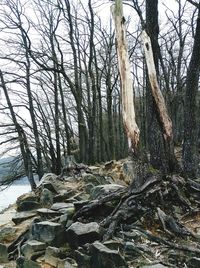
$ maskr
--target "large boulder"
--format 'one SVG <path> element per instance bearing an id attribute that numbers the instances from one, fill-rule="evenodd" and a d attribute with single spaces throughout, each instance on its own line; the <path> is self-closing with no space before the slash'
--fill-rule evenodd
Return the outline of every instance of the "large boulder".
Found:
<path id="1" fill-rule="evenodd" d="M 92 199 L 95 199 L 105 195 L 113 192 L 117 190 L 125 188 L 124 187 L 124 186 L 116 184 L 107 184 L 103 185 L 100 185 L 96 186 L 91 190 L 90 194 Z"/>
<path id="2" fill-rule="evenodd" d="M 63 227 L 61 224 L 48 221 L 44 221 L 40 222 L 36 222 L 32 224 L 31 233 L 31 235 L 32 239 L 44 242 L 49 245 L 60 246 L 65 242 L 64 228 Z"/>
<path id="3" fill-rule="evenodd" d="M 31 259 L 34 254 L 35 256 L 35 253 L 42 252 L 45 250 L 46 246 L 47 245 L 43 242 L 42 242 L 35 240 L 29 240 L 22 246 L 21 251 L 22 249 L 22 253 L 26 259 Z"/>
<path id="4" fill-rule="evenodd" d="M 121 255 L 118 250 L 112 250 L 107 247 L 101 243 L 97 241 L 93 243 L 90 248 L 91 258 L 91 268 L 123 268 L 128 267 L 124 259 Z"/>
<path id="5" fill-rule="evenodd" d="M 92 222 L 84 224 L 84 223 L 77 222 L 75 223 L 74 223 L 68 228 L 66 232 L 67 236 L 67 241 L 72 248 L 78 248 L 78 246 L 83 245 L 87 243 L 91 243 L 95 241 L 100 239 L 101 235 L 101 232 L 100 227 L 97 222 Z"/>
<path id="6" fill-rule="evenodd" d="M 6 245 L 2 244 L 0 244 L 0 263 L 3 263 L 8 261 L 8 254 Z"/>
<path id="7" fill-rule="evenodd" d="M 16 205 L 17 203 L 17 211 L 24 211 L 36 209 L 39 207 L 38 198 L 38 197 L 35 193 L 31 192 L 29 193 L 27 193 L 17 198 Z"/>

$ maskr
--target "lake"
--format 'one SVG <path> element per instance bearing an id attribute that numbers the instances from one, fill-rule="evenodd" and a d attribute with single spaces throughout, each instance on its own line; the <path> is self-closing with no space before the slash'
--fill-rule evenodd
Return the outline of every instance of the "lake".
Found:
<path id="1" fill-rule="evenodd" d="M 18 197 L 27 192 L 31 191 L 31 187 L 30 186 L 27 178 L 23 178 L 15 182 L 10 186 L 8 188 L 4 189 L 6 187 L 0 186 L 0 212 L 11 204 L 15 203 Z M 2 190 L 3 189 L 5 190 Z"/>

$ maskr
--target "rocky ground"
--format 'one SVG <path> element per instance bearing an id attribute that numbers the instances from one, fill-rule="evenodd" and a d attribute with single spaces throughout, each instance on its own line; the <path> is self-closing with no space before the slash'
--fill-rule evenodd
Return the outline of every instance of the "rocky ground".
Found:
<path id="1" fill-rule="evenodd" d="M 18 198 L 17 202 L 0 216 L 0 268 L 21 267 L 28 268 L 47 267 L 69 268 L 73 267 L 88 268 L 101 268 L 146 267 L 153 268 L 176 267 L 200 267 L 200 185 L 198 181 L 186 180 L 177 175 L 164 176 L 146 165 L 141 165 L 130 159 L 119 161 L 112 161 L 101 166 L 91 167 L 80 165 L 64 170 L 62 175 L 46 174 L 42 179 L 35 192 L 28 193 Z"/>

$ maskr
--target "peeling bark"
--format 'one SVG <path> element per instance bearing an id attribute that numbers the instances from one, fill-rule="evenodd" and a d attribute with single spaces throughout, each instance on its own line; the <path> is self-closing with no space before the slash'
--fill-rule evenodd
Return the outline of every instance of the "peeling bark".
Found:
<path id="1" fill-rule="evenodd" d="M 162 125 L 165 140 L 173 140 L 172 122 L 168 114 L 164 98 L 158 84 L 157 78 L 155 65 L 154 61 L 153 54 L 150 37 L 147 35 L 146 31 L 143 31 L 141 36 L 144 48 L 145 56 L 146 61 L 147 65 L 149 80 L 151 85 L 152 95 L 156 104 L 159 115 L 160 121 Z"/>
<path id="2" fill-rule="evenodd" d="M 129 148 L 134 152 L 136 151 L 138 146 L 139 140 L 139 136 L 140 132 L 135 119 L 135 115 L 133 91 L 133 83 L 131 75 L 129 58 L 127 48 L 126 35 L 125 20 L 123 14 L 122 0 L 116 0 L 114 4 L 111 9 L 115 24 L 116 36 L 117 50 L 119 70 L 120 74 L 121 86 L 122 110 L 123 121 L 128 140 Z"/>

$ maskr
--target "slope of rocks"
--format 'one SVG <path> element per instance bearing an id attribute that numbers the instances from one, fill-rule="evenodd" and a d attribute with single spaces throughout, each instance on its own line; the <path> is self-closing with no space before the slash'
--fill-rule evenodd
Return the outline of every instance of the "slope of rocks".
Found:
<path id="1" fill-rule="evenodd" d="M 47 267 L 70 268 L 74 267 L 87 268 L 105 268 L 146 267 L 153 268 L 176 267 L 200 267 L 200 227 L 199 194 L 198 183 L 190 185 L 190 191 L 196 192 L 191 196 L 185 196 L 186 182 L 180 177 L 175 176 L 162 178 L 151 170 L 151 177 L 144 179 L 142 186 L 138 184 L 138 164 L 129 159 L 119 161 L 112 161 L 102 166 L 74 168 L 63 172 L 62 176 L 57 176 L 53 174 L 45 174 L 35 191 L 19 197 L 15 205 L 16 211 L 12 216 L 12 222 L 0 224 L 0 267 L 4 268 L 13 267 L 25 268 L 32 267 Z M 175 192 L 180 195 L 176 204 Z M 131 184 L 133 179 L 135 183 Z"/>

